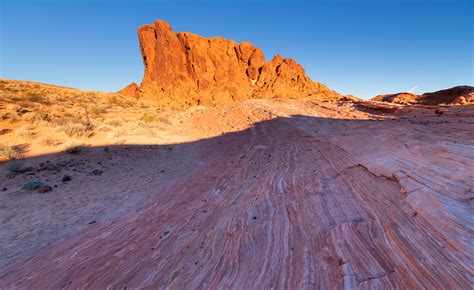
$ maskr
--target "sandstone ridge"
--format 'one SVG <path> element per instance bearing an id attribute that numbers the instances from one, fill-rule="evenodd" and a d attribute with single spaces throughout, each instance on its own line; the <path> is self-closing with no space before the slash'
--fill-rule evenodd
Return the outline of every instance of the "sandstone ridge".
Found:
<path id="1" fill-rule="evenodd" d="M 403 104 L 416 104 L 429 105 L 452 104 L 465 104 L 474 103 L 474 87 L 468 86 L 458 86 L 452 88 L 431 92 L 425 93 L 421 95 L 418 95 L 406 92 L 398 93 L 395 94 L 379 95 L 371 100 Z"/>
<path id="2" fill-rule="evenodd" d="M 267 62 L 261 50 L 246 42 L 239 43 L 219 37 L 205 38 L 192 33 L 185 32 L 175 33 L 167 22 L 159 20 L 152 24 L 140 26 L 138 30 L 141 51 L 145 68 L 143 80 L 140 86 L 140 97 L 157 100 L 161 105 L 173 107 L 186 107 L 198 105 L 214 105 L 252 98 L 291 98 L 312 97 L 321 99 L 341 97 L 337 93 L 328 89 L 325 85 L 312 81 L 306 74 L 303 68 L 292 59 L 283 58 L 279 55 L 274 56 L 272 60 Z"/>

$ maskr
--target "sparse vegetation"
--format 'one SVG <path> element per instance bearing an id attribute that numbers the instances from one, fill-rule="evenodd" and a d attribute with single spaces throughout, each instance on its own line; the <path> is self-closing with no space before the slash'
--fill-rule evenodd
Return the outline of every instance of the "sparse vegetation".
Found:
<path id="1" fill-rule="evenodd" d="M 5 145 L 0 145 L 0 157 L 7 160 L 12 160 L 16 159 L 21 158 L 21 152 L 18 152 L 14 147 Z"/>
<path id="2" fill-rule="evenodd" d="M 31 92 L 27 95 L 27 97 L 26 99 L 30 102 L 38 103 L 43 104 L 49 104 L 48 100 L 42 95 L 37 93 Z"/>
<path id="3" fill-rule="evenodd" d="M 23 163 L 15 160 L 8 163 L 5 168 L 9 172 L 15 173 L 19 173 L 23 171 L 24 169 L 25 168 Z"/>
<path id="4" fill-rule="evenodd" d="M 22 189 L 27 190 L 33 190 L 37 189 L 43 185 L 43 182 L 41 180 L 37 179 L 26 182 L 22 185 Z"/>
<path id="5" fill-rule="evenodd" d="M 16 136 L 24 138 L 29 139 L 35 136 L 35 134 L 31 129 L 30 127 L 26 126 L 22 126 L 20 127 L 14 131 Z"/>
<path id="6" fill-rule="evenodd" d="M 75 123 L 70 122 L 66 123 L 61 126 L 61 130 L 69 137 L 84 137 L 88 138 L 92 136 L 94 132 L 93 127 L 91 124 L 87 125 L 80 123 Z"/>
<path id="7" fill-rule="evenodd" d="M 149 113 L 145 113 L 138 119 L 146 123 L 156 122 L 155 121 L 157 120 L 157 116 L 153 114 Z"/>

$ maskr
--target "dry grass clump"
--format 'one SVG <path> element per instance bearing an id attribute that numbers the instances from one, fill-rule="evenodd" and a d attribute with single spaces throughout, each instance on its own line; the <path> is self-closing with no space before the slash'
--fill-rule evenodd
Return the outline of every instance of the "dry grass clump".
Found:
<path id="1" fill-rule="evenodd" d="M 58 140 L 51 137 L 46 137 L 44 138 L 43 139 L 42 144 L 46 146 L 53 147 L 54 147 L 58 146 L 62 144 L 62 142 Z"/>
<path id="2" fill-rule="evenodd" d="M 108 120 L 105 123 L 106 125 L 114 127 L 118 127 L 122 125 L 123 121 L 123 119 L 121 118 L 116 118 Z"/>
<path id="3" fill-rule="evenodd" d="M 90 109 L 90 113 L 93 118 L 103 118 L 106 113 L 107 115 L 107 109 L 102 107 L 96 106 L 95 106 Z"/>
<path id="4" fill-rule="evenodd" d="M 145 113 L 138 119 L 141 121 L 146 122 L 144 123 L 149 123 L 157 121 L 157 116 L 154 114 L 149 113 Z"/>
<path id="5" fill-rule="evenodd" d="M 90 124 L 68 122 L 60 126 L 60 129 L 69 137 L 83 137 L 88 138 L 94 135 L 94 126 Z"/>
<path id="6" fill-rule="evenodd" d="M 25 138 L 26 139 L 30 139 L 34 137 L 36 135 L 33 131 L 33 129 L 28 126 L 22 126 L 18 128 L 14 131 L 14 132 L 17 137 Z"/>
<path id="7" fill-rule="evenodd" d="M 26 100 L 30 102 L 42 104 L 46 105 L 50 104 L 49 100 L 44 96 L 41 94 L 34 92 L 29 92 L 26 97 Z"/>
<path id="8" fill-rule="evenodd" d="M 20 152 L 14 147 L 1 144 L 0 145 L 0 156 L 2 159 L 11 160 L 18 159 L 22 157 L 22 152 Z"/>
<path id="9" fill-rule="evenodd" d="M 130 100 L 124 98 L 120 98 L 116 95 L 111 95 L 107 100 L 108 105 L 114 105 L 120 107 L 130 107 L 134 105 L 134 103 Z"/>

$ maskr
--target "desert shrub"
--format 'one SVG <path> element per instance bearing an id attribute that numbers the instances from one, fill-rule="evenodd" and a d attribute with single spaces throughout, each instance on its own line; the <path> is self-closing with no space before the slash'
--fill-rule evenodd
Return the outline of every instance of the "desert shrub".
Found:
<path id="1" fill-rule="evenodd" d="M 45 137 L 42 142 L 43 145 L 53 147 L 61 145 L 61 141 L 59 141 L 56 139 L 49 137 Z"/>
<path id="2" fill-rule="evenodd" d="M 32 123 L 38 124 L 41 122 L 50 122 L 51 120 L 51 116 L 47 112 L 40 110 L 39 111 L 29 112 L 23 115 L 23 119 Z"/>
<path id="3" fill-rule="evenodd" d="M 69 122 L 60 126 L 61 130 L 69 137 L 87 137 L 87 138 L 92 136 L 94 128 L 91 124 L 87 125 L 80 123 L 75 123 Z"/>
<path id="4" fill-rule="evenodd" d="M 7 171 L 15 173 L 19 173 L 23 171 L 24 167 L 25 168 L 23 163 L 19 161 L 12 161 L 8 163 L 5 168 L 6 168 Z"/>
<path id="5" fill-rule="evenodd" d="M 4 159 L 9 160 L 21 158 L 21 152 L 19 152 L 13 147 L 5 145 L 0 145 L 0 157 L 2 157 Z"/>
<path id="6" fill-rule="evenodd" d="M 18 115 L 18 114 L 11 112 L 6 112 L 1 115 L 1 119 L 5 121 L 14 122 L 18 121 L 21 118 Z"/>
<path id="7" fill-rule="evenodd" d="M 107 134 L 107 138 L 113 140 L 115 140 L 119 139 L 125 135 L 126 135 L 127 132 L 128 131 L 122 128 L 120 128 L 111 131 Z"/>
<path id="8" fill-rule="evenodd" d="M 24 138 L 31 138 L 35 136 L 35 133 L 27 126 L 22 126 L 18 128 L 14 131 L 14 132 L 16 136 Z"/>
<path id="9" fill-rule="evenodd" d="M 129 107 L 134 105 L 134 103 L 133 101 L 122 98 L 120 98 L 116 95 L 112 95 L 107 99 L 107 103 L 110 105 L 115 105 L 121 107 Z"/>
<path id="10" fill-rule="evenodd" d="M 139 119 L 139 120 L 144 122 L 147 123 L 155 122 L 157 119 L 156 115 L 149 113 L 144 113 Z"/>
<path id="11" fill-rule="evenodd" d="M 95 106 L 91 108 L 90 111 L 91 114 L 94 118 L 103 117 L 103 115 L 107 113 L 107 109 L 97 106 Z"/>
<path id="12" fill-rule="evenodd" d="M 106 132 L 110 131 L 112 128 L 107 125 L 103 124 L 104 125 L 99 125 L 96 129 L 97 131 Z"/>
<path id="13" fill-rule="evenodd" d="M 49 104 L 48 100 L 42 95 L 37 93 L 29 93 L 26 98 L 28 101 L 36 103 L 45 104 Z"/>
<path id="14" fill-rule="evenodd" d="M 76 145 L 69 147 L 65 149 L 65 151 L 66 153 L 75 155 L 79 154 L 84 150 L 84 146 L 82 145 Z"/>
<path id="15" fill-rule="evenodd" d="M 116 118 L 114 119 L 113 119 L 106 121 L 106 124 L 110 126 L 117 127 L 122 125 L 123 120 L 120 118 Z"/>
<path id="16" fill-rule="evenodd" d="M 41 181 L 42 180 L 37 179 L 33 180 L 26 182 L 22 185 L 22 189 L 27 190 L 33 190 L 37 189 L 43 185 L 43 182 Z"/>

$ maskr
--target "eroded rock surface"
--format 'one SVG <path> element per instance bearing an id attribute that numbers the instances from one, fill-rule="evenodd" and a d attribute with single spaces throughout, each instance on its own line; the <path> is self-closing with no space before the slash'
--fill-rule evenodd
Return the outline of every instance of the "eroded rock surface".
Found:
<path id="1" fill-rule="evenodd" d="M 471 289 L 473 272 L 472 207 L 474 180 L 474 126 L 472 106 L 445 107 L 441 116 L 434 107 L 400 106 L 388 115 L 381 109 L 370 113 L 349 102 L 337 103 L 316 102 L 312 100 L 292 100 L 272 99 L 237 102 L 221 107 L 193 110 L 179 129 L 191 139 L 174 144 L 170 152 L 168 146 L 125 148 L 119 146 L 107 153 L 110 157 L 121 158 L 123 162 L 112 167 L 101 176 L 84 178 L 77 190 L 86 192 L 98 182 L 106 183 L 102 190 L 93 189 L 90 200 L 73 200 L 59 192 L 49 196 L 59 206 L 46 211 L 38 205 L 14 216 L 14 211 L 22 208 L 22 199 L 6 195 L 4 205 L 15 210 L 0 212 L 4 222 L 2 241 L 26 234 L 18 230 L 22 220 L 28 220 L 41 237 L 44 230 L 54 231 L 50 224 L 61 219 L 61 208 L 66 204 L 69 211 L 90 208 L 90 215 L 97 211 L 107 214 L 112 206 L 94 200 L 117 190 L 127 190 L 126 200 L 148 191 L 144 204 L 106 219 L 94 219 L 66 238 L 14 259 L 0 269 L 0 289 L 91 288 L 170 288 L 217 289 Z M 196 165 L 186 174 L 165 182 L 160 180 L 162 165 L 167 158 L 168 170 L 181 170 L 180 160 L 190 160 L 190 153 Z M 19 246 L 28 249 L 37 240 L 24 238 Z M 67 186 L 76 189 L 75 178 Z"/>
<path id="2" fill-rule="evenodd" d="M 459 86 L 451 88 L 434 92 L 425 93 L 421 95 L 418 95 L 406 92 L 393 94 L 383 95 L 379 95 L 371 100 L 378 101 L 389 102 L 393 103 L 402 104 L 417 104 L 428 105 L 451 104 L 463 104 L 474 103 L 474 87 L 468 86 Z"/>
<path id="3" fill-rule="evenodd" d="M 252 98 L 298 98 L 310 96 L 316 98 L 338 98 L 338 94 L 320 83 L 314 82 L 306 75 L 304 69 L 292 59 L 282 57 L 277 55 L 267 63 L 261 50 L 247 42 L 239 43 L 219 37 L 205 38 L 189 32 L 181 32 L 176 34 L 166 22 L 159 20 L 153 24 L 141 26 L 138 30 L 141 50 L 145 69 L 144 77 L 140 87 L 142 96 L 156 100 L 161 104 L 171 107 L 185 107 L 197 105 L 213 105 Z"/>

